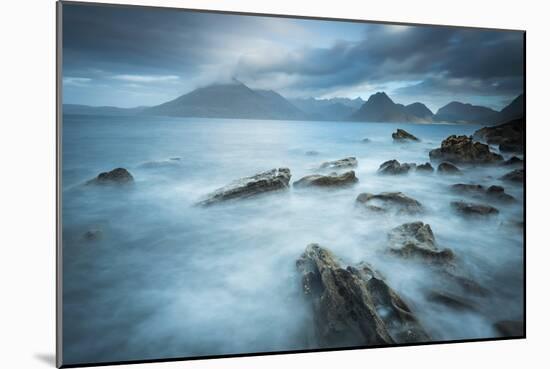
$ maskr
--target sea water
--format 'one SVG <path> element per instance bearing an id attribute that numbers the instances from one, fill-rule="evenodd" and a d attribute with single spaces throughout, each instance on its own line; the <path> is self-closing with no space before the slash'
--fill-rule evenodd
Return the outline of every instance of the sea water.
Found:
<path id="1" fill-rule="evenodd" d="M 65 364 L 311 349 L 315 348 L 311 311 L 303 296 L 295 262 L 309 243 L 317 243 L 329 249 L 347 266 L 363 261 L 370 263 L 403 298 L 435 341 L 494 337 L 496 320 L 523 318 L 523 230 L 513 224 L 523 221 L 523 188 L 497 179 L 512 168 L 499 166 L 466 169 L 461 177 L 411 173 L 403 176 L 382 176 L 376 173 L 381 163 L 391 159 L 420 164 L 429 161 L 428 153 L 452 133 L 469 135 L 481 127 L 473 125 L 413 124 L 207 119 L 131 116 L 125 117 L 64 115 L 62 133 L 63 353 Z M 477 302 L 477 309 L 456 310 L 429 300 L 427 290 L 447 288 L 441 278 L 424 265 L 387 255 L 387 232 L 402 223 L 418 220 L 430 224 L 439 246 L 452 249 L 466 274 L 489 291 L 489 295 Z M 290 167 L 293 181 L 316 172 L 321 162 L 356 156 L 358 185 L 337 190 L 295 189 L 204 208 L 193 205 L 210 192 L 239 178 L 280 167 Z M 489 219 L 466 219 L 453 212 L 449 202 L 466 198 L 448 190 L 453 183 L 499 184 L 518 200 L 510 204 L 497 204 L 500 214 Z M 418 215 L 384 215 L 362 212 L 353 205 L 360 192 L 376 193 L 397 190 L 420 201 L 427 211 Z M 129 186 L 84 186 L 85 182 L 119 166 L 129 170 L 136 182 Z M 422 139 L 420 143 L 394 144 L 390 134 L 400 127 Z M 85 237 L 90 230 L 95 237 Z"/>

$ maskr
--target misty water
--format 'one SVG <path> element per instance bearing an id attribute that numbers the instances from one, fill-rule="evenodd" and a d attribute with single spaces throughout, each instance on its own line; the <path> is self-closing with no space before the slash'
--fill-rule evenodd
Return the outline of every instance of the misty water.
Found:
<path id="1" fill-rule="evenodd" d="M 378 176 L 379 164 L 391 159 L 420 164 L 429 161 L 428 153 L 450 134 L 471 134 L 480 126 L 235 120 L 149 117 L 63 116 L 62 195 L 63 251 L 63 352 L 64 364 L 310 349 L 314 348 L 312 316 L 303 294 L 295 262 L 308 244 L 315 242 L 331 250 L 345 265 L 367 260 L 406 301 L 434 341 L 497 337 L 493 324 L 500 319 L 523 319 L 523 231 L 514 224 L 523 221 L 523 188 L 519 185 L 511 185 L 497 179 L 512 168 L 499 166 L 467 169 L 462 177 L 412 173 L 404 176 Z M 452 288 L 423 265 L 386 254 L 388 231 L 397 225 L 417 220 L 430 224 L 440 247 L 452 248 L 468 276 L 490 291 L 489 295 L 476 302 L 477 310 L 458 310 L 426 299 L 426 290 Z M 293 182 L 315 171 L 323 161 L 356 156 L 358 185 L 337 190 L 295 189 L 205 208 L 194 206 L 204 195 L 239 178 L 275 168 L 289 167 Z M 494 204 L 501 212 L 490 219 L 466 219 L 451 211 L 450 201 L 469 198 L 448 191 L 453 183 L 499 184 L 518 200 L 510 204 Z M 399 190 L 421 202 L 427 211 L 418 215 L 383 215 L 364 212 L 354 206 L 355 197 L 362 192 L 378 193 Z M 128 168 L 136 182 L 128 186 L 83 186 L 85 182 L 101 172 L 120 167 Z M 422 139 L 420 143 L 394 144 L 390 134 L 400 127 Z M 92 229 L 100 235 L 93 241 L 83 235 Z"/>

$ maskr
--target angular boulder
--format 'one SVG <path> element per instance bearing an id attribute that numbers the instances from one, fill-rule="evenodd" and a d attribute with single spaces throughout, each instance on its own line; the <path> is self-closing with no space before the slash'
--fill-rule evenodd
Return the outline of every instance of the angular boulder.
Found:
<path id="1" fill-rule="evenodd" d="M 87 184 L 92 184 L 105 185 L 112 184 L 116 185 L 133 183 L 134 179 L 130 172 L 124 168 L 117 168 L 108 172 L 104 172 L 100 173 L 97 177 L 87 182 Z"/>
<path id="2" fill-rule="evenodd" d="M 468 184 L 461 183 L 457 184 L 451 185 L 451 190 L 454 192 L 464 194 L 473 194 L 475 195 L 484 194 L 486 190 L 485 190 L 484 186 L 477 184 Z"/>
<path id="3" fill-rule="evenodd" d="M 207 195 L 205 199 L 199 202 L 198 205 L 207 206 L 230 200 L 250 198 L 264 193 L 273 191 L 284 190 L 288 188 L 291 175 L 289 168 L 278 168 L 257 174 L 253 176 L 241 178 Z"/>
<path id="4" fill-rule="evenodd" d="M 333 173 L 329 175 L 318 175 L 318 174 L 306 176 L 294 182 L 293 186 L 297 188 L 310 187 L 325 187 L 329 188 L 334 187 L 344 187 L 352 185 L 358 182 L 358 179 L 355 175 L 355 171 L 349 171 L 341 174 Z"/>
<path id="5" fill-rule="evenodd" d="M 415 214 L 423 211 L 422 205 L 416 200 L 407 196 L 401 192 L 385 192 L 380 194 L 360 193 L 356 199 L 356 204 L 372 211 L 379 211 L 386 212 L 394 209 L 397 213 L 402 213 Z"/>
<path id="6" fill-rule="evenodd" d="M 501 162 L 503 159 L 501 155 L 491 152 L 488 145 L 473 141 L 471 137 L 465 136 L 460 136 L 452 135 L 441 142 L 441 147 L 430 151 L 429 155 L 431 160 L 436 161 L 447 161 L 456 164 L 491 164 Z"/>
<path id="7" fill-rule="evenodd" d="M 396 132 L 392 133 L 392 137 L 394 141 L 402 142 L 413 141 L 420 141 L 418 138 L 413 135 L 402 129 L 397 129 Z"/>
<path id="8" fill-rule="evenodd" d="M 416 259 L 433 263 L 446 263 L 454 260 L 454 254 L 449 248 L 441 249 L 438 248 L 435 241 L 435 237 L 429 224 L 425 224 L 420 221 L 415 222 L 406 223 L 394 228 L 389 232 L 388 237 L 390 245 L 390 252 L 403 258 Z"/>
<path id="9" fill-rule="evenodd" d="M 488 216 L 497 215 L 499 212 L 499 210 L 492 206 L 483 204 L 475 203 L 471 203 L 463 201 L 451 201 L 451 207 L 457 212 L 463 215 L 468 216 Z"/>
<path id="10" fill-rule="evenodd" d="M 338 160 L 325 162 L 321 164 L 320 169 L 332 169 L 332 170 L 336 169 L 353 168 L 357 167 L 358 163 L 356 158 L 354 157 L 349 157 L 341 159 Z"/>
<path id="11" fill-rule="evenodd" d="M 368 264 L 361 264 L 357 267 L 345 266 L 328 250 L 316 244 L 310 244 L 295 264 L 302 276 L 302 286 L 306 299 L 311 303 L 318 347 L 328 347 L 386 345 L 396 343 L 406 343 L 428 341 L 429 337 L 406 304 Z"/>
<path id="12" fill-rule="evenodd" d="M 405 163 L 401 164 L 396 160 L 389 160 L 380 165 L 379 170 L 378 168 L 378 173 L 383 174 L 390 175 L 394 175 L 407 174 L 410 170 L 415 168 L 417 166 L 413 163 Z"/>
<path id="13" fill-rule="evenodd" d="M 525 118 L 520 119 L 516 119 L 500 125 L 491 127 L 485 127 L 477 131 L 473 134 L 474 139 L 483 141 L 493 145 L 499 145 L 499 150 L 502 152 L 524 152 L 525 126 Z"/>

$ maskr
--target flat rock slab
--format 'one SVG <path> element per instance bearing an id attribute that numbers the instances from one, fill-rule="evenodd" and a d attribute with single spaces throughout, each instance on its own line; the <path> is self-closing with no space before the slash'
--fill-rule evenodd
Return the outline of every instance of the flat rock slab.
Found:
<path id="1" fill-rule="evenodd" d="M 248 198 L 272 191 L 284 190 L 288 188 L 291 175 L 289 168 L 278 168 L 257 174 L 253 176 L 241 178 L 207 195 L 205 199 L 199 202 L 198 205 L 207 206 L 222 202 L 229 200 L 243 199 Z"/>
<path id="2" fill-rule="evenodd" d="M 413 214 L 421 212 L 423 208 L 420 202 L 412 198 L 407 196 L 401 192 L 385 192 L 380 194 L 360 193 L 356 199 L 356 203 L 371 211 L 384 212 L 395 210 L 399 213 L 406 213 Z"/>
<path id="3" fill-rule="evenodd" d="M 455 201 L 451 202 L 451 206 L 454 210 L 463 215 L 468 216 L 488 216 L 497 215 L 499 212 L 499 210 L 492 206 L 483 204 L 475 203 L 471 203 L 463 201 Z"/>
<path id="4" fill-rule="evenodd" d="M 354 171 L 349 171 L 344 173 L 340 174 L 333 173 L 329 175 L 318 175 L 320 174 L 310 175 L 306 176 L 293 183 L 293 186 L 297 188 L 312 187 L 336 188 L 340 187 L 344 187 L 352 185 L 358 182 L 357 178 Z"/>
<path id="5" fill-rule="evenodd" d="M 357 167 L 358 163 L 357 159 L 354 157 L 349 157 L 341 159 L 338 160 L 325 162 L 321 164 L 320 169 L 332 169 L 330 170 L 339 169 L 353 168 Z"/>

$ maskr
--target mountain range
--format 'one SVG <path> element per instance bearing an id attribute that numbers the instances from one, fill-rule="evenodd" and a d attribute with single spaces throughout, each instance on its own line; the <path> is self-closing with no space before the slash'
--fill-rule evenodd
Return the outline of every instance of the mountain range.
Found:
<path id="1" fill-rule="evenodd" d="M 311 98 L 303 99 L 288 99 L 273 90 L 264 90 L 252 89 L 235 79 L 231 83 L 211 85 L 199 88 L 165 103 L 150 107 L 122 108 L 105 106 L 95 107 L 85 105 L 63 104 L 64 114 L 136 115 L 153 115 L 183 117 L 283 120 L 327 120 L 346 121 L 431 123 L 438 122 L 461 123 L 473 123 L 487 125 L 492 125 L 523 117 L 524 113 L 524 94 L 518 96 L 508 105 L 499 112 L 490 108 L 454 101 L 440 108 L 435 114 L 422 103 L 418 102 L 407 105 L 396 103 L 384 92 L 378 92 L 370 96 L 368 100 L 343 98 L 319 99 Z"/>

